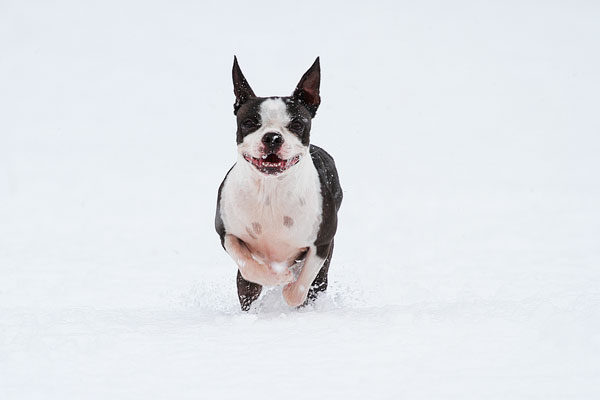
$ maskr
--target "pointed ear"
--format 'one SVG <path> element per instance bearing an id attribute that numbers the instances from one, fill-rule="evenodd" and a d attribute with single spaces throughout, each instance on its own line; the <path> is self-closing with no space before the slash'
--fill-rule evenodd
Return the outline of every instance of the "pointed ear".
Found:
<path id="1" fill-rule="evenodd" d="M 314 63 L 302 77 L 293 94 L 293 97 L 297 99 L 307 107 L 312 117 L 314 117 L 321 101 L 319 92 L 320 82 L 320 66 L 319 57 L 317 57 Z"/>
<path id="2" fill-rule="evenodd" d="M 232 72 L 234 91 L 235 96 L 236 100 L 234 104 L 234 116 L 237 112 L 244 102 L 245 103 L 250 97 L 256 97 L 253 91 L 244 76 L 238 64 L 236 55 L 234 56 L 234 60 Z"/>

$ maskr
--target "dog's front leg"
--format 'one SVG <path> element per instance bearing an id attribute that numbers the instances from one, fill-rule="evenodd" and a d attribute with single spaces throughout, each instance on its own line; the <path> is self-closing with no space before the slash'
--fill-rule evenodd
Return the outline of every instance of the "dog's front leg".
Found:
<path id="1" fill-rule="evenodd" d="M 224 241 L 224 246 L 226 251 L 233 259 L 236 263 L 242 276 L 245 280 L 266 286 L 275 286 L 289 283 L 293 281 L 294 275 L 287 267 L 282 271 L 274 270 L 271 266 L 260 263 L 254 258 L 245 243 L 234 235 L 226 234 Z"/>
<path id="2" fill-rule="evenodd" d="M 286 302 L 289 306 L 294 307 L 302 305 L 306 300 L 308 293 L 313 282 L 324 264 L 325 260 L 317 255 L 316 246 L 311 246 L 306 256 L 304 264 L 300 273 L 296 281 L 285 286 L 283 290 L 283 295 Z"/>

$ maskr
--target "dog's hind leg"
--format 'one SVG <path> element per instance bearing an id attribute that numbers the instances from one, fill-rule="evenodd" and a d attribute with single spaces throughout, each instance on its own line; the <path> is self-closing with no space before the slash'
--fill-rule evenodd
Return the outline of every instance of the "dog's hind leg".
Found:
<path id="1" fill-rule="evenodd" d="M 328 286 L 328 271 L 333 252 L 334 245 L 332 240 L 329 251 L 324 263 L 316 277 L 311 285 L 308 293 L 306 302 L 303 304 L 305 305 L 309 302 L 315 300 L 318 296 L 320 292 L 324 292 Z"/>
<path id="2" fill-rule="evenodd" d="M 259 296 L 262 290 L 262 285 L 248 281 L 243 278 L 240 271 L 238 269 L 237 276 L 237 283 L 238 297 L 242 311 L 248 311 L 251 305 Z"/>

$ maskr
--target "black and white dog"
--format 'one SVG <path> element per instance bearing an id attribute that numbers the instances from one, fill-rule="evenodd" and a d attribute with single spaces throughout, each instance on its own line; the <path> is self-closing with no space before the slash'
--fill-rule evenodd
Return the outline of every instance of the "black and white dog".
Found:
<path id="1" fill-rule="evenodd" d="M 247 311 L 260 294 L 263 286 L 284 285 L 283 296 L 288 305 L 295 307 L 315 298 L 319 292 L 326 290 L 328 270 L 333 251 L 334 237 L 337 227 L 337 213 L 342 201 L 342 192 L 333 158 L 321 148 L 309 144 L 311 123 L 320 104 L 320 68 L 319 57 L 301 79 L 291 97 L 257 97 L 246 80 L 234 56 L 233 81 L 235 98 L 234 113 L 237 117 L 237 138 L 238 158 L 236 164 L 229 170 L 218 191 L 215 226 L 224 248 L 238 266 L 237 282 L 238 296 L 242 310 Z"/>

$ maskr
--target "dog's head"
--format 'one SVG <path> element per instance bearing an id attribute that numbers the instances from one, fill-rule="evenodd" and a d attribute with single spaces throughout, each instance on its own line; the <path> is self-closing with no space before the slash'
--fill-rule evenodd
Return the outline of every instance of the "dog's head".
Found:
<path id="1" fill-rule="evenodd" d="M 311 121 L 315 115 L 320 103 L 319 87 L 320 83 L 320 66 L 318 58 L 303 76 L 291 96 L 287 97 L 257 97 L 246 80 L 234 56 L 233 73 L 233 81 L 236 100 L 234 107 L 234 113 L 237 117 L 237 141 L 239 154 L 247 162 L 254 166 L 256 170 L 265 175 L 282 175 L 292 168 L 304 157 L 308 155 Z"/>

